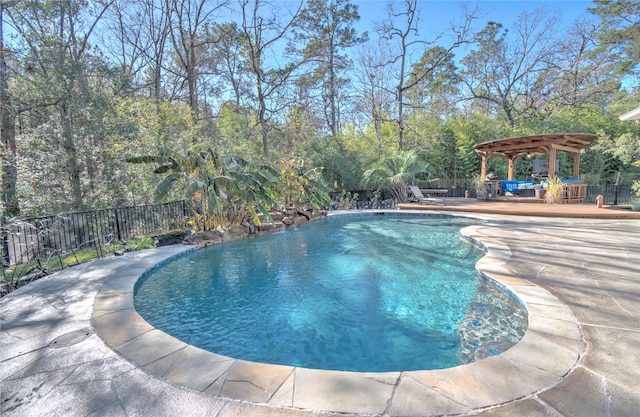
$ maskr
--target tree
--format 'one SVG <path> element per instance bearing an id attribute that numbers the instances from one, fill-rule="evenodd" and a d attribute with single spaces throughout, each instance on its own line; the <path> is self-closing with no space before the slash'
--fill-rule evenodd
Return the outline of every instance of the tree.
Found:
<path id="1" fill-rule="evenodd" d="M 270 10 L 270 16 L 266 18 L 262 15 L 262 9 L 267 3 L 263 0 L 239 0 L 242 14 L 241 28 L 248 55 L 248 71 L 253 79 L 254 97 L 256 101 L 259 128 L 262 141 L 262 153 L 266 156 L 269 152 L 268 140 L 270 128 L 269 124 L 271 117 L 279 112 L 283 106 L 277 99 L 285 85 L 290 79 L 295 69 L 301 66 L 303 62 L 289 62 L 282 66 L 277 66 L 278 60 L 271 56 L 278 47 L 283 47 L 282 42 L 286 40 L 285 36 L 299 17 L 302 9 L 302 2 L 286 19 L 282 19 L 282 11 Z"/>
<path id="2" fill-rule="evenodd" d="M 159 106 L 163 96 L 163 87 L 162 83 L 167 52 L 167 43 L 169 35 L 169 12 L 166 8 L 168 2 L 153 0 L 118 0 L 111 9 L 106 36 L 110 38 L 102 42 L 111 59 L 119 64 L 123 78 L 134 85 L 124 85 L 136 90 L 141 87 L 147 90 Z"/>
<path id="3" fill-rule="evenodd" d="M 221 86 L 220 91 L 220 95 L 224 97 L 228 96 L 230 87 L 232 92 L 236 107 L 239 108 L 246 102 L 242 98 L 250 93 L 250 86 L 247 79 L 248 57 L 245 47 L 244 34 L 235 22 L 223 23 L 214 25 L 208 34 L 211 40 L 208 52 L 204 59 L 211 72 L 217 76 L 218 82 Z"/>
<path id="4" fill-rule="evenodd" d="M 453 53 L 440 46 L 435 46 L 425 50 L 419 61 L 412 65 L 408 80 L 408 85 L 414 85 L 407 93 L 409 108 L 429 113 L 435 117 L 440 117 L 445 115 L 455 101 L 458 90 L 459 79 Z M 433 62 L 439 62 L 438 66 L 432 68 Z"/>
<path id="5" fill-rule="evenodd" d="M 358 7 L 345 0 L 332 0 L 328 2 L 320 0 L 309 0 L 305 9 L 296 23 L 296 39 L 306 42 L 302 52 L 305 58 L 310 60 L 314 63 L 315 69 L 309 76 L 314 84 L 319 84 L 323 101 L 323 106 L 326 122 L 332 135 L 337 136 L 340 124 L 339 90 L 349 80 L 339 77 L 348 67 L 351 60 L 345 55 L 341 54 L 342 50 L 348 49 L 365 41 L 367 35 L 358 36 L 352 25 L 359 20 Z"/>
<path id="6" fill-rule="evenodd" d="M 94 159 L 82 151 L 99 137 L 98 126 L 87 121 L 93 114 L 88 108 L 105 102 L 91 99 L 92 87 L 99 88 L 100 77 L 91 77 L 104 69 L 99 56 L 94 55 L 89 40 L 113 1 L 101 3 L 90 3 L 74 0 L 56 2 L 46 2 L 30 1 L 20 2 L 10 9 L 8 15 L 21 43 L 20 61 L 25 63 L 25 69 L 16 68 L 14 74 L 20 74 L 20 86 L 23 90 L 21 108 L 35 117 L 31 121 L 36 122 L 40 116 L 39 112 L 52 111 L 51 118 L 39 124 L 38 128 L 50 130 L 48 135 L 62 149 L 65 161 L 66 180 L 71 189 L 69 201 L 76 210 L 84 207 L 83 168 L 90 182 L 95 171 Z"/>
<path id="7" fill-rule="evenodd" d="M 3 32 L 4 20 L 4 10 L 9 7 L 13 6 L 16 2 L 8 2 L 0 1 L 0 113 L 1 145 L 2 165 L 1 169 L 2 181 L 2 204 L 4 205 L 3 216 L 9 218 L 14 217 L 18 215 L 20 211 L 19 201 L 16 193 L 17 181 L 17 162 L 16 158 L 17 150 L 15 131 L 15 120 L 16 110 L 12 104 L 12 99 L 9 93 L 8 74 L 5 56 L 4 31 Z"/>
<path id="8" fill-rule="evenodd" d="M 417 8 L 417 0 L 404 0 L 404 9 L 396 10 L 393 3 L 389 3 L 387 20 L 378 26 L 377 30 L 381 39 L 388 42 L 397 42 L 396 48 L 397 52 L 387 64 L 395 66 L 396 76 L 395 99 L 397 108 L 396 112 L 397 116 L 396 120 L 398 136 L 398 152 L 403 151 L 403 142 L 405 131 L 407 127 L 404 113 L 405 101 L 405 94 L 441 66 L 441 64 L 449 58 L 451 51 L 463 44 L 471 41 L 471 24 L 476 16 L 476 10 L 469 11 L 466 7 L 463 8 L 464 18 L 461 24 L 453 27 L 454 39 L 448 47 L 432 50 L 435 54 L 431 57 L 431 61 L 420 68 L 420 72 L 409 73 L 409 52 L 415 47 L 420 46 L 424 47 L 434 44 L 438 39 L 427 41 L 418 38 L 418 28 L 419 12 Z M 396 23 L 396 19 L 401 21 Z"/>
<path id="9" fill-rule="evenodd" d="M 379 189 L 388 188 L 398 203 L 405 203 L 408 199 L 408 183 L 415 179 L 417 175 L 427 173 L 427 165 L 414 153 L 407 150 L 396 155 L 385 158 L 381 161 L 373 165 L 369 170 L 365 171 L 364 176 L 365 184 L 375 186 Z"/>
<path id="10" fill-rule="evenodd" d="M 634 0 L 594 0 L 595 6 L 588 10 L 601 18 L 601 23 L 599 33 L 599 47 L 606 50 L 612 48 L 616 50 L 617 61 L 619 73 L 625 76 L 629 75 L 638 77 L 640 69 L 640 3 Z"/>
<path id="11" fill-rule="evenodd" d="M 383 123 L 391 121 L 393 97 L 392 76 L 385 69 L 385 63 L 391 59 L 391 52 L 384 44 L 377 48 L 365 44 L 356 50 L 356 65 L 355 78 L 359 87 L 357 94 L 358 101 L 357 105 L 358 109 L 373 125 L 377 146 L 378 157 L 382 157 L 382 135 Z"/>
<path id="12" fill-rule="evenodd" d="M 559 19 L 558 14 L 549 14 L 543 9 L 539 9 L 532 13 L 523 13 L 514 25 L 511 37 L 507 37 L 507 32 L 502 30 L 502 24 L 491 22 L 478 34 L 478 49 L 470 52 L 462 61 L 464 69 L 461 74 L 462 81 L 468 92 L 468 99 L 482 101 L 504 112 L 511 127 L 515 127 L 516 117 L 532 107 L 531 99 L 537 91 L 548 88 L 548 80 L 543 80 L 538 76 L 547 70 L 547 63 L 555 57 L 554 39 Z M 547 94 L 538 92 L 541 96 Z"/>
<path id="13" fill-rule="evenodd" d="M 198 83 L 201 75 L 202 57 L 208 39 L 202 31 L 203 26 L 215 12 L 227 4 L 229 0 L 221 0 L 212 5 L 208 0 L 166 0 L 166 8 L 170 14 L 170 36 L 173 46 L 173 55 L 176 67 L 173 75 L 184 79 L 187 87 L 188 101 L 189 105 L 192 110 L 194 123 L 197 124 L 199 120 L 199 90 Z"/>

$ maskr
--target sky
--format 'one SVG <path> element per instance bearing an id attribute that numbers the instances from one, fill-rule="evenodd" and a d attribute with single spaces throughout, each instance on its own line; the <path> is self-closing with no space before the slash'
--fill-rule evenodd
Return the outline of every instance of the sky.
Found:
<path id="1" fill-rule="evenodd" d="M 584 0 L 560 1 L 548 1 L 544 0 L 530 1 L 508 0 L 479 0 L 479 5 L 484 16 L 475 26 L 479 29 L 485 26 L 485 22 L 492 21 L 502 23 L 505 28 L 510 28 L 522 12 L 531 12 L 542 7 L 552 11 L 559 10 L 563 17 L 563 23 L 570 24 L 579 16 L 590 16 L 586 8 L 594 6 L 592 2 Z M 418 8 L 420 12 L 420 21 L 421 35 L 428 39 L 436 34 L 448 31 L 450 27 L 450 22 L 461 19 L 462 14 L 459 0 L 418 0 Z M 387 0 L 352 0 L 352 3 L 359 7 L 360 21 L 359 27 L 369 31 L 370 39 L 373 34 L 374 21 L 378 21 L 386 17 L 386 10 Z M 403 2 L 397 1 L 401 7 Z"/>

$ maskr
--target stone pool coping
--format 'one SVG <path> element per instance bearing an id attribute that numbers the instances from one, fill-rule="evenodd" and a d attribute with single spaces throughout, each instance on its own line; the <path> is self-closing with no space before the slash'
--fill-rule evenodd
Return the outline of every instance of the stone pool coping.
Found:
<path id="1" fill-rule="evenodd" d="M 587 346 L 575 317 L 567 306 L 547 291 L 510 273 L 505 267 L 511 256 L 510 249 L 503 242 L 486 234 L 491 228 L 490 224 L 465 227 L 462 235 L 487 249 L 487 254 L 475 265 L 482 277 L 495 281 L 503 289 L 518 299 L 528 312 L 528 328 L 522 340 L 506 352 L 469 364 L 441 370 L 373 373 L 364 373 L 318 370 L 290 366 L 272 365 L 238 360 L 206 351 L 187 344 L 151 326 L 134 310 L 133 299 L 135 283 L 146 271 L 167 260 L 194 249 L 186 246 L 161 259 L 156 257 L 144 267 L 132 268 L 106 279 L 95 299 L 91 321 L 96 331 L 107 345 L 131 362 L 153 375 L 175 384 L 218 397 L 264 404 L 279 407 L 345 413 L 413 416 L 467 414 L 529 397 L 555 386 L 579 364 Z"/>

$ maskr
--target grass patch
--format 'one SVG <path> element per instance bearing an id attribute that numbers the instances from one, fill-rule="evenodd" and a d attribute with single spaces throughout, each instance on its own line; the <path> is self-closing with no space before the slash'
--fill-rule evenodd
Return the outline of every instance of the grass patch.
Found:
<path id="1" fill-rule="evenodd" d="M 0 296 L 4 295 L 34 280 L 50 274 L 61 269 L 73 266 L 95 259 L 104 257 L 113 254 L 117 251 L 134 251 L 153 248 L 155 247 L 154 237 L 142 237 L 127 240 L 126 242 L 110 244 L 97 247 L 89 247 L 72 250 L 64 253 L 53 251 L 47 254 L 39 253 L 41 254 L 31 256 L 29 261 L 7 267 L 3 267 L 0 276 Z"/>

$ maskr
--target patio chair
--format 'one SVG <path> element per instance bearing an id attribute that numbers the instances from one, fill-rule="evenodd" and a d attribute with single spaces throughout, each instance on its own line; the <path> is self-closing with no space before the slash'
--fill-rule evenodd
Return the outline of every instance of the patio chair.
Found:
<path id="1" fill-rule="evenodd" d="M 410 201 L 414 202 L 418 202 L 420 204 L 440 205 L 444 205 L 444 200 L 440 198 L 434 198 L 429 195 L 425 197 L 421 191 L 417 186 L 413 185 L 409 187 L 411 196 L 410 197 Z"/>

